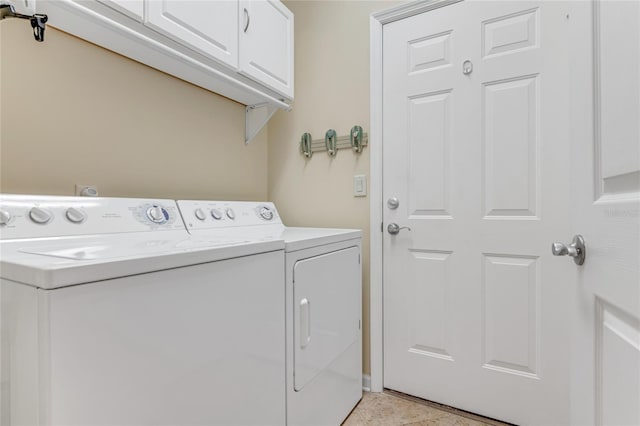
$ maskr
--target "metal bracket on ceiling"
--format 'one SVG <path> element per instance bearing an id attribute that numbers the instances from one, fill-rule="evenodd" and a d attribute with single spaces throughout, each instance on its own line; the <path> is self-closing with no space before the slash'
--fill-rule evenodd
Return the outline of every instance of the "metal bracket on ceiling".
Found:
<path id="1" fill-rule="evenodd" d="M 279 109 L 285 109 L 286 111 L 290 111 L 292 107 L 284 108 L 278 105 L 268 102 L 246 106 L 245 113 L 245 144 L 249 144 L 252 140 L 271 118 Z"/>
<path id="2" fill-rule="evenodd" d="M 44 40 L 45 25 L 48 20 L 48 16 L 44 14 L 25 15 L 20 13 L 17 13 L 13 5 L 5 3 L 0 3 L 0 20 L 10 17 L 29 20 L 32 28 L 35 40 L 42 43 Z"/>

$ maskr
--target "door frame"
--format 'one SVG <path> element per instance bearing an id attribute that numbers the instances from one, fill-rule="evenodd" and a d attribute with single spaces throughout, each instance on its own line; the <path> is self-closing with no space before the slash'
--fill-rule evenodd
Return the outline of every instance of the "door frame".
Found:
<path id="1" fill-rule="evenodd" d="M 464 0 L 418 0 L 370 14 L 370 130 L 369 134 L 370 144 L 370 295 L 370 385 L 364 383 L 364 387 L 368 387 L 371 392 L 382 392 L 384 387 L 383 378 L 383 265 L 383 171 L 382 167 L 383 153 L 382 123 L 383 111 L 383 42 L 383 26 L 390 23 L 439 8 L 457 3 Z"/>

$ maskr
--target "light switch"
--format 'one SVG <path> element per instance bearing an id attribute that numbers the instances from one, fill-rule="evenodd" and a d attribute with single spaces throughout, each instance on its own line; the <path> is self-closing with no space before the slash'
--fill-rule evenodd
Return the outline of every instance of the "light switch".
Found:
<path id="1" fill-rule="evenodd" d="M 363 197 L 367 195 L 366 182 L 366 175 L 354 175 L 353 182 L 354 196 L 357 197 Z"/>

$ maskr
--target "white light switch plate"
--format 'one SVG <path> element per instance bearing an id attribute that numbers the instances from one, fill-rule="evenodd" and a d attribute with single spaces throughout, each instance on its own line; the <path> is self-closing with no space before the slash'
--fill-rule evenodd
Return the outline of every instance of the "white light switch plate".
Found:
<path id="1" fill-rule="evenodd" d="M 363 197 L 367 195 L 366 180 L 366 175 L 354 175 L 353 180 L 353 191 L 354 197 Z"/>

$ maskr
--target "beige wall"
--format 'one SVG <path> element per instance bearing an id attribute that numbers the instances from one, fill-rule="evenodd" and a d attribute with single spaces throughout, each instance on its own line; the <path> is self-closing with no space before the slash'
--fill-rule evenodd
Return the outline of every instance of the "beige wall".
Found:
<path id="1" fill-rule="evenodd" d="M 369 179 L 369 148 L 359 155 L 346 150 L 339 150 L 336 157 L 332 159 L 324 152 L 316 153 L 308 161 L 298 152 L 301 133 L 308 132 L 316 139 L 323 138 L 327 129 L 334 128 L 339 135 L 348 135 L 351 127 L 357 124 L 369 132 L 369 16 L 371 12 L 390 7 L 399 2 L 379 1 L 284 1 L 295 16 L 295 100 L 292 112 L 278 112 L 270 122 L 268 131 L 269 147 L 269 198 L 276 203 L 285 223 L 292 225 L 360 228 L 364 231 L 363 250 L 364 254 L 363 285 L 364 349 L 363 353 L 364 371 L 369 372 L 369 198 L 353 198 L 353 174 L 366 174 Z"/>
<path id="2" fill-rule="evenodd" d="M 7 19 L 0 23 L 0 191 L 19 193 L 72 194 L 75 183 L 98 185 L 101 195 L 146 197 L 274 200 L 288 225 L 347 227 L 364 229 L 363 301 L 364 331 L 364 372 L 369 373 L 369 197 L 353 198 L 353 174 L 369 174 L 369 148 L 359 155 L 341 149 L 333 160 L 321 152 L 306 161 L 299 153 L 298 142 L 303 131 L 321 139 L 330 127 L 345 136 L 356 123 L 369 132 L 369 13 L 398 4 L 390 1 L 288 1 L 286 5 L 295 13 L 296 95 L 293 112 L 278 112 L 268 126 L 250 146 L 243 145 L 244 110 L 243 106 L 48 27 L 44 44 L 33 41 L 27 22 Z"/>
<path id="3" fill-rule="evenodd" d="M 267 195 L 267 158 L 266 129 L 248 148 L 244 144 L 244 106 L 48 27 L 44 44 L 34 41 L 28 21 L 7 19 L 0 22 L 0 191 L 11 193 L 73 194 L 75 183 L 97 185 L 101 195 L 113 196 L 263 200 Z"/>

